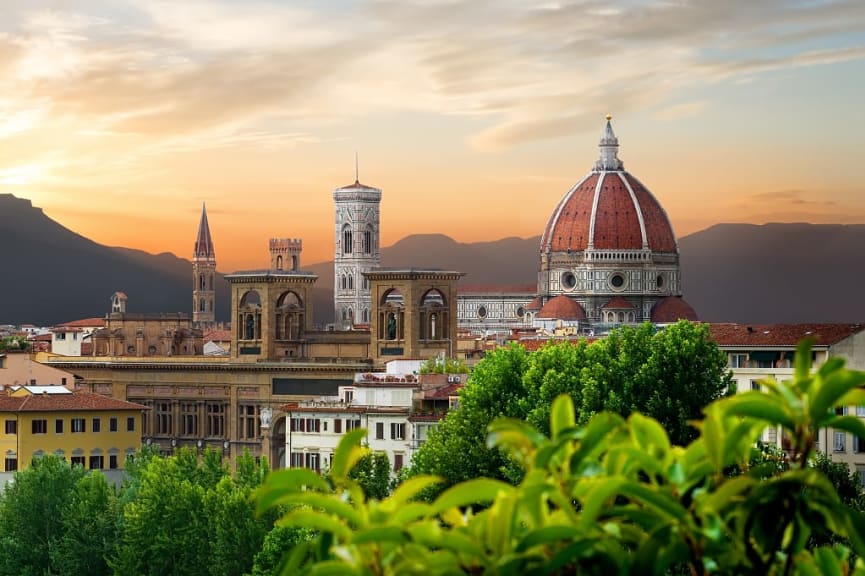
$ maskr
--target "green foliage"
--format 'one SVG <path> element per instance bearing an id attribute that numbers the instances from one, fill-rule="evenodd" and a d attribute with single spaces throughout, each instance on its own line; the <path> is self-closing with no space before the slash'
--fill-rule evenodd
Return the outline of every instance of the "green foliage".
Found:
<path id="1" fill-rule="evenodd" d="M 468 367 L 464 360 L 456 358 L 436 358 L 428 358 L 419 368 L 419 373 L 424 374 L 467 374 L 469 371 Z"/>
<path id="2" fill-rule="evenodd" d="M 363 491 L 368 498 L 383 499 L 390 493 L 391 476 L 389 459 L 385 453 L 377 452 L 370 452 L 361 458 L 349 473 L 349 477 L 358 482 Z"/>
<path id="3" fill-rule="evenodd" d="M 85 475 L 80 467 L 71 468 L 64 460 L 52 455 L 35 460 L 28 468 L 15 474 L 14 480 L 7 485 L 0 499 L 0 574 L 13 576 L 40 575 L 59 572 L 53 563 L 50 551 L 64 533 L 63 524 L 63 513 L 79 480 Z"/>
<path id="4" fill-rule="evenodd" d="M 609 410 L 625 417 L 637 411 L 659 420 L 674 444 L 685 445 L 698 434 L 689 423 L 700 418 L 702 409 L 713 400 L 733 392 L 732 378 L 727 368 L 726 356 L 711 340 L 706 326 L 683 321 L 660 330 L 647 323 L 637 327 L 624 327 L 595 342 L 551 343 L 531 354 L 516 345 L 491 352 L 477 365 L 461 395 L 459 409 L 449 413 L 412 459 L 412 474 L 437 474 L 445 479 L 444 486 L 479 476 L 503 479 L 516 484 L 523 474 L 500 450 L 485 446 L 485 431 L 493 419 L 504 416 L 526 420 L 544 433 L 548 433 L 549 412 L 553 399 L 565 393 L 574 400 L 577 423 L 584 424 L 595 414 Z"/>
<path id="5" fill-rule="evenodd" d="M 0 352 L 17 351 L 27 351 L 30 347 L 30 343 L 25 336 L 7 336 L 0 338 Z"/>
<path id="6" fill-rule="evenodd" d="M 476 478 L 452 486 L 428 504 L 417 499 L 423 490 L 442 479 L 428 476 L 410 477 L 385 500 L 369 499 L 347 472 L 363 455 L 362 434 L 346 434 L 333 457 L 337 465 L 328 480 L 307 470 L 293 469 L 271 473 L 257 495 L 259 512 L 286 505 L 295 506 L 281 520 L 287 525 L 319 531 L 316 541 L 295 546 L 281 574 L 664 574 L 669 573 L 722 574 L 865 574 L 865 563 L 850 556 L 865 553 L 865 516 L 842 499 L 820 467 L 808 465 L 817 430 L 829 426 L 865 436 L 865 424 L 834 415 L 833 406 L 865 404 L 865 373 L 848 370 L 832 359 L 810 374 L 810 344 L 804 343 L 797 352 L 796 377 L 791 384 L 768 383 L 769 393 L 747 393 L 717 400 L 706 407 L 695 439 L 685 446 L 675 446 L 659 421 L 636 412 L 624 416 L 600 411 L 580 425 L 579 410 L 569 395 L 557 396 L 549 410 L 549 438 L 523 421 L 510 418 L 496 420 L 490 428 L 487 445 L 504 450 L 525 472 L 517 487 L 492 478 Z M 790 459 L 780 462 L 756 445 L 761 432 L 766 426 L 781 426 L 795 448 Z M 808 548 L 811 535 L 822 531 L 850 544 Z"/>

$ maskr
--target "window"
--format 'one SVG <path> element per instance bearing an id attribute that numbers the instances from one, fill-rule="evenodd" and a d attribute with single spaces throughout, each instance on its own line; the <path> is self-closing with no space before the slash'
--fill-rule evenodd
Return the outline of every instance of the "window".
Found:
<path id="1" fill-rule="evenodd" d="M 350 404 L 353 402 L 354 394 L 354 390 L 352 389 L 348 389 L 343 391 L 343 399 L 345 404 Z"/>
<path id="2" fill-rule="evenodd" d="M 131 417 L 127 417 L 127 423 L 126 427 L 127 431 L 132 432 L 136 431 L 135 430 L 135 417 L 129 416 Z"/>
<path id="3" fill-rule="evenodd" d="M 171 408 L 171 404 L 168 402 L 156 402 L 156 434 L 163 435 L 171 435 L 173 432 Z"/>
<path id="4" fill-rule="evenodd" d="M 346 419 L 346 427 L 345 425 L 346 432 L 356 429 L 361 427 L 361 421 L 360 419 L 356 419 L 352 420 Z"/>
<path id="5" fill-rule="evenodd" d="M 391 429 L 391 438 L 395 440 L 401 440 L 405 439 L 405 423 L 391 423 L 390 427 Z"/>
<path id="6" fill-rule="evenodd" d="M 335 419 L 334 422 L 334 433 L 338 434 L 342 432 L 342 420 L 340 419 Z"/>
<path id="7" fill-rule="evenodd" d="M 845 452 L 845 447 L 846 433 L 844 432 L 834 432 L 834 452 Z"/>
<path id="8" fill-rule="evenodd" d="M 5 472 L 12 472 L 17 471 L 17 456 L 6 456 L 5 461 Z"/>
<path id="9" fill-rule="evenodd" d="M 856 468 L 856 472 L 858 476 L 860 483 L 861 486 L 865 487 L 865 466 L 861 465 L 857 465 Z"/>
<path id="10" fill-rule="evenodd" d="M 63 419 L 56 419 L 55 422 L 55 433 L 58 434 L 63 434 L 64 430 L 64 423 Z"/>
<path id="11" fill-rule="evenodd" d="M 856 416 L 861 417 L 865 417 L 865 406 L 857 406 L 856 409 Z"/>
<path id="12" fill-rule="evenodd" d="M 372 251 L 372 233 L 369 229 L 363 232 L 363 252 L 366 254 L 370 254 Z"/>
<path id="13" fill-rule="evenodd" d="M 303 453 L 299 452 L 292 452 L 290 459 L 290 467 L 297 468 L 303 467 Z"/>
<path id="14" fill-rule="evenodd" d="M 403 466 L 404 464 L 404 459 L 403 454 L 394 454 L 394 464 L 393 469 L 395 472 L 400 470 Z"/>
<path id="15" fill-rule="evenodd" d="M 751 390 L 754 391 L 761 391 L 761 386 L 760 382 L 756 380 L 752 380 L 751 383 Z"/>
<path id="16" fill-rule="evenodd" d="M 71 459 L 71 464 L 73 467 L 76 466 L 84 467 L 86 462 L 85 461 L 85 457 L 83 456 L 72 456 Z"/>
<path id="17" fill-rule="evenodd" d="M 11 435 L 17 434 L 17 420 L 10 420 L 6 419 L 5 422 L 5 433 Z"/>
<path id="18" fill-rule="evenodd" d="M 855 435 L 853 437 L 853 452 L 858 453 L 865 452 L 865 438 L 861 438 Z"/>
<path id="19" fill-rule="evenodd" d="M 71 418 L 71 424 L 70 428 L 72 433 L 84 433 L 86 430 L 85 418 Z"/>
<path id="20" fill-rule="evenodd" d="M 306 432 L 320 432 L 320 419 L 314 418 L 306 418 Z"/>
<path id="21" fill-rule="evenodd" d="M 185 402 L 180 404 L 181 418 L 181 435 L 188 436 L 198 436 L 199 434 L 198 405 L 193 402 Z"/>
<path id="22" fill-rule="evenodd" d="M 349 228 L 345 228 L 343 232 L 343 254 L 351 254 L 353 250 L 353 236 L 352 232 Z"/>
<path id="23" fill-rule="evenodd" d="M 225 429 L 224 423 L 225 421 L 225 408 L 224 404 L 218 403 L 206 403 L 206 410 L 207 417 L 206 428 L 206 435 L 212 437 L 223 437 Z"/>
<path id="24" fill-rule="evenodd" d="M 101 470 L 104 465 L 104 457 L 101 455 L 91 455 L 89 458 L 89 469 L 94 470 Z"/>
<path id="25" fill-rule="evenodd" d="M 116 454 L 112 454 L 110 455 L 109 456 L 109 469 L 117 469 L 118 467 L 118 457 Z"/>
<path id="26" fill-rule="evenodd" d="M 259 437 L 258 422 L 259 424 L 258 413 L 258 407 L 254 405 L 238 405 L 238 434 L 240 438 L 249 439 L 253 439 Z"/>
<path id="27" fill-rule="evenodd" d="M 844 416 L 848 415 L 848 407 L 846 406 L 836 406 L 835 409 L 835 414 L 840 416 Z"/>
<path id="28" fill-rule="evenodd" d="M 376 434 L 375 438 L 378 439 L 384 439 L 384 423 L 382 422 L 377 422 L 376 425 Z"/>
<path id="29" fill-rule="evenodd" d="M 117 417 L 110 417 L 109 420 L 109 431 L 112 432 L 117 432 L 118 430 L 118 424 Z"/>
<path id="30" fill-rule="evenodd" d="M 320 455 L 317 453 L 306 453 L 306 465 L 305 467 L 316 471 L 320 471 Z"/>
<path id="31" fill-rule="evenodd" d="M 298 417 L 292 417 L 290 421 L 290 430 L 294 432 L 304 431 L 305 427 L 305 419 Z"/>
<path id="32" fill-rule="evenodd" d="M 101 432 L 101 418 L 95 416 L 92 420 L 92 432 L 96 433 Z"/>
<path id="33" fill-rule="evenodd" d="M 47 419 L 37 419 L 32 421 L 32 434 L 47 434 Z"/>
<path id="34" fill-rule="evenodd" d="M 729 354 L 730 368 L 743 368 L 747 367 L 747 354 Z"/>

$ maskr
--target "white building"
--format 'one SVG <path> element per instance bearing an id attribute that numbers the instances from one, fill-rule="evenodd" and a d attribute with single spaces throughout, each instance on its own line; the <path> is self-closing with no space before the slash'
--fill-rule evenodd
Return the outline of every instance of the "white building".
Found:
<path id="1" fill-rule="evenodd" d="M 52 353 L 65 356 L 81 356 L 90 354 L 89 346 L 93 345 L 90 339 L 92 332 L 105 327 L 105 320 L 101 318 L 87 318 L 57 325 L 51 328 L 52 339 L 51 348 Z"/>
<path id="2" fill-rule="evenodd" d="M 794 372 L 792 364 L 797 344 L 808 336 L 814 339 L 812 347 L 813 366 L 815 370 L 830 357 L 843 357 L 848 368 L 865 371 L 865 324 L 779 324 L 757 325 L 717 323 L 709 325 L 713 339 L 728 356 L 728 361 L 739 392 L 761 389 L 760 381 L 769 378 L 779 381 L 792 380 Z M 865 440 L 844 431 L 836 431 L 830 428 L 821 431 L 818 440 L 818 450 L 836 461 L 845 462 L 858 473 L 861 482 L 865 487 Z M 782 448 L 787 448 L 786 442 L 779 430 L 769 429 L 763 433 L 763 440 Z M 838 409 L 839 413 L 854 415 L 865 418 L 865 406 L 850 406 Z"/>

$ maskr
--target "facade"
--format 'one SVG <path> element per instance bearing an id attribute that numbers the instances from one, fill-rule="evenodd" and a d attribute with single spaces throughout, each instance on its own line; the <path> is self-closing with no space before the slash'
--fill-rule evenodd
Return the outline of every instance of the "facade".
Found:
<path id="1" fill-rule="evenodd" d="M 201 355 L 203 351 L 202 333 L 200 329 L 193 328 L 191 318 L 186 313 L 131 313 L 123 311 L 117 311 L 107 314 L 104 320 L 104 327 L 93 331 L 90 337 L 92 341 L 92 356 L 131 356 L 135 357 L 158 356 L 184 356 Z"/>
<path id="2" fill-rule="evenodd" d="M 193 286 L 193 314 L 192 318 L 194 326 L 202 329 L 215 327 L 215 290 L 216 260 L 214 247 L 210 231 L 205 205 L 202 205 L 202 212 L 192 258 Z"/>
<path id="3" fill-rule="evenodd" d="M 368 325 L 371 321 L 371 299 L 369 281 L 364 275 L 380 265 L 380 212 L 381 190 L 361 184 L 357 179 L 353 184 L 335 189 L 333 195 L 335 206 L 334 300 L 334 325 L 341 330 L 351 329 L 355 324 Z"/>
<path id="4" fill-rule="evenodd" d="M 35 386 L 58 385 L 72 388 L 74 384 L 74 377 L 71 373 L 44 364 L 37 361 L 28 352 L 14 352 L 0 353 L 0 386 L 22 386 L 26 385 Z"/>
<path id="5" fill-rule="evenodd" d="M 83 391 L 74 391 L 62 386 L 11 386 L 0 393 L 0 417 L 3 421 L 3 427 L 0 431 L 0 451 L 4 456 L 4 479 L 8 481 L 15 471 L 25 469 L 33 459 L 52 454 L 68 459 L 73 465 L 79 465 L 92 470 L 102 470 L 113 480 L 118 481 L 129 456 L 140 450 L 142 414 L 144 406 Z"/>

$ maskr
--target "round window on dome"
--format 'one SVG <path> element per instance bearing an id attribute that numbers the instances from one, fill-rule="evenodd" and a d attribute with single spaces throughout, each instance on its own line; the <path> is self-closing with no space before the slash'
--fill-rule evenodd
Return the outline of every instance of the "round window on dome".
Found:
<path id="1" fill-rule="evenodd" d="M 478 318 L 479 317 L 484 319 L 487 315 L 487 310 L 485 306 L 480 306 L 477 311 Z"/>
<path id="2" fill-rule="evenodd" d="M 656 284 L 658 289 L 662 289 L 664 285 L 664 276 L 660 274 L 659 274 L 656 279 Z"/>
<path id="3" fill-rule="evenodd" d="M 622 290 L 625 286 L 626 281 L 624 275 L 620 273 L 613 273 L 609 278 L 609 284 L 613 290 Z"/>
<path id="4" fill-rule="evenodd" d="M 524 307 L 520 306 L 516 309 L 516 316 L 519 318 L 523 318 L 525 314 L 525 310 Z"/>
<path id="5" fill-rule="evenodd" d="M 576 279 L 575 275 L 571 272 L 565 272 L 562 276 L 562 282 L 563 286 L 567 289 L 573 289 L 576 285 Z"/>

